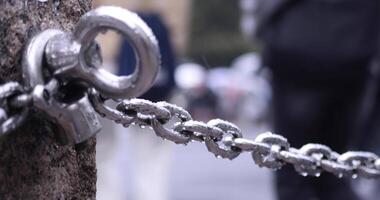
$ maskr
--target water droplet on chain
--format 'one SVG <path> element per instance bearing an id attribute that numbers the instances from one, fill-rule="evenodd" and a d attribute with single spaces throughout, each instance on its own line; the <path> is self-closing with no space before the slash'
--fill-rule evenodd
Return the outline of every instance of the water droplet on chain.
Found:
<path id="1" fill-rule="evenodd" d="M 139 125 L 139 127 L 143 129 L 147 127 L 144 125 Z"/>
<path id="2" fill-rule="evenodd" d="M 352 177 L 354 179 L 358 178 L 358 175 L 357 174 L 353 174 Z"/>
<path id="3" fill-rule="evenodd" d="M 53 0 L 52 8 L 53 12 L 57 12 L 58 8 L 60 4 L 60 0 Z"/>
<path id="4" fill-rule="evenodd" d="M 221 159 L 223 157 L 221 155 L 217 155 L 216 158 Z"/>
<path id="5" fill-rule="evenodd" d="M 306 172 L 301 172 L 300 174 L 305 177 L 309 174 Z"/>
<path id="6" fill-rule="evenodd" d="M 315 177 L 320 177 L 321 173 L 320 172 L 316 172 L 318 173 L 315 173 Z"/>
<path id="7" fill-rule="evenodd" d="M 339 173 L 338 176 L 338 178 L 343 178 L 343 173 Z"/>
<path id="8" fill-rule="evenodd" d="M 361 163 L 361 161 L 355 160 L 353 160 L 352 163 L 353 166 L 359 166 Z"/>

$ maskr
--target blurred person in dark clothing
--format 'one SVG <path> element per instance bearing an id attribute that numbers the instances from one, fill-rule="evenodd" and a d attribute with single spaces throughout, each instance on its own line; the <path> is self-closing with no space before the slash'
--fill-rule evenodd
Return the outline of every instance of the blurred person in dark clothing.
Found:
<path id="1" fill-rule="evenodd" d="M 132 186 L 133 190 L 130 195 L 131 199 L 140 200 L 148 200 L 152 199 L 159 200 L 165 200 L 169 199 L 169 182 L 168 182 L 171 153 L 171 144 L 159 138 L 151 136 L 151 131 L 147 129 L 143 129 L 139 127 L 132 126 L 127 131 L 131 133 L 128 139 L 129 144 L 128 147 L 134 147 L 128 150 L 132 158 L 131 167 Z M 154 13 L 139 13 L 139 15 L 147 24 L 152 30 L 158 41 L 161 54 L 161 69 L 152 87 L 140 97 L 154 102 L 170 100 L 171 93 L 175 87 L 174 76 L 175 64 L 176 60 L 170 40 L 170 36 L 169 31 L 160 16 Z M 119 57 L 119 74 L 126 75 L 133 73 L 136 60 L 134 52 L 128 41 L 124 41 L 122 45 Z M 120 132 L 125 132 L 125 129 L 121 129 Z"/>
<path id="2" fill-rule="evenodd" d="M 158 41 L 161 54 L 161 68 L 157 78 L 153 86 L 146 92 L 139 98 L 141 98 L 156 102 L 159 101 L 167 100 L 171 92 L 175 86 L 174 75 L 175 65 L 175 58 L 169 36 L 169 32 L 161 18 L 158 14 L 150 13 L 139 13 L 140 18 L 143 19 L 152 30 Z M 136 59 L 133 50 L 128 41 L 124 41 L 122 45 L 121 50 L 119 57 L 119 75 L 128 75 L 132 73 L 136 64 Z"/>
<path id="3" fill-rule="evenodd" d="M 348 150 L 351 136 L 356 134 L 359 119 L 357 117 L 360 111 L 362 98 L 367 84 L 370 64 L 376 54 L 377 48 L 380 9 L 378 0 L 259 0 L 256 8 L 257 24 L 256 35 L 262 43 L 263 64 L 271 69 L 273 76 L 272 88 L 273 92 L 274 126 L 275 132 L 285 136 L 293 146 L 299 148 L 306 143 L 321 143 L 329 146 L 338 153 L 342 153 Z M 311 199 L 332 200 L 340 199 L 349 200 L 359 199 L 357 195 L 353 192 L 348 179 L 339 179 L 333 175 L 324 172 L 319 178 L 299 176 L 290 166 L 286 166 L 278 171 L 275 178 L 278 198 L 282 200 L 298 199 L 307 200 Z"/>

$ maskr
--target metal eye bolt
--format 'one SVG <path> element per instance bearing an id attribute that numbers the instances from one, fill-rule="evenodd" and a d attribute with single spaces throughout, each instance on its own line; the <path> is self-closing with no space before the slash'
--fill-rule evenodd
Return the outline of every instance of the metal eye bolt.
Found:
<path id="1" fill-rule="evenodd" d="M 81 17 L 72 35 L 58 36 L 48 42 L 45 52 L 49 66 L 53 69 L 56 76 L 63 77 L 69 79 L 78 79 L 97 89 L 102 95 L 113 99 L 132 98 L 140 95 L 149 89 L 158 73 L 160 66 L 160 55 L 158 43 L 150 28 L 136 14 L 121 8 L 112 6 L 103 6 L 89 12 Z M 114 30 L 123 35 L 134 49 L 135 55 L 137 61 L 134 73 L 128 76 L 117 76 L 95 66 L 91 60 L 94 55 L 92 51 L 88 57 L 88 53 L 95 42 L 95 37 L 100 33 L 109 30 Z M 134 66 L 124 66 L 128 68 Z"/>

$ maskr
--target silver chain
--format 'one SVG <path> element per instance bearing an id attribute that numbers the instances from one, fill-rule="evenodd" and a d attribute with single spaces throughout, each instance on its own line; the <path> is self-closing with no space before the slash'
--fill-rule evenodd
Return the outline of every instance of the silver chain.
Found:
<path id="1" fill-rule="evenodd" d="M 251 153 L 252 158 L 258 166 L 278 170 L 287 163 L 292 164 L 297 172 L 304 176 L 314 176 L 318 177 L 324 171 L 329 172 L 340 178 L 347 177 L 380 178 L 380 158 L 375 154 L 370 152 L 356 151 L 349 151 L 342 154 L 333 151 L 327 146 L 320 144 L 306 144 L 298 149 L 291 147 L 287 139 L 282 136 L 268 132 L 260 134 L 253 140 L 244 138 L 241 131 L 237 126 L 230 122 L 219 119 L 215 119 L 211 120 L 207 123 L 193 120 L 190 114 L 184 109 L 176 105 L 165 102 L 160 102 L 154 103 L 150 101 L 142 99 L 133 99 L 120 101 L 114 109 L 105 104 L 107 99 L 101 97 L 95 89 L 89 90 L 89 98 L 94 108 L 101 116 L 127 127 L 133 124 L 142 128 L 149 127 L 160 137 L 178 144 L 187 144 L 191 141 L 198 141 L 204 143 L 209 151 L 219 158 L 226 158 L 232 160 L 238 156 L 243 152 Z M 15 82 L 9 82 L 0 86 L 0 136 L 9 133 L 19 126 L 25 119 L 30 108 L 31 98 L 29 94 L 25 92 L 19 83 Z M 168 122 L 174 120 L 178 121 L 172 127 L 168 127 Z"/>
<path id="2" fill-rule="evenodd" d="M 178 144 L 187 144 L 191 141 L 198 141 L 204 143 L 209 151 L 219 158 L 226 158 L 231 160 L 235 158 L 243 152 L 251 153 L 252 158 L 258 166 L 278 170 L 287 163 L 292 164 L 297 172 L 304 176 L 320 176 L 323 171 L 329 172 L 340 178 L 347 177 L 380 178 L 380 159 L 375 153 L 359 151 L 351 151 L 341 154 L 333 151 L 327 146 L 320 144 L 307 144 L 298 149 L 291 147 L 287 139 L 282 136 L 268 132 L 260 134 L 253 140 L 244 138 L 240 129 L 235 125 L 227 121 L 219 119 L 213 119 L 206 123 L 193 120 L 190 114 L 184 109 L 173 104 L 165 102 L 160 102 L 154 103 L 150 101 L 142 99 L 133 99 L 120 101 L 115 108 L 108 107 L 105 103 L 106 99 L 102 98 L 94 89 L 89 96 L 95 109 L 101 116 L 114 121 L 127 127 L 133 124 L 140 126 L 142 128 L 149 127 L 160 137 Z M 168 128 L 166 124 L 174 118 L 178 121 L 172 127 Z"/>
<path id="3" fill-rule="evenodd" d="M 339 177 L 351 177 L 380 178 L 380 158 L 372 152 L 351 151 L 340 154 L 321 144 L 307 144 L 298 149 L 291 147 L 287 139 L 282 136 L 268 132 L 260 134 L 253 140 L 243 138 L 241 130 L 235 124 L 219 119 L 213 119 L 206 123 L 193 120 L 191 116 L 185 109 L 166 102 L 159 102 L 155 103 L 141 99 L 131 99 L 119 101 L 115 109 L 105 105 L 107 99 L 100 95 L 104 95 L 113 99 L 126 98 L 131 98 L 143 93 L 150 87 L 159 70 L 160 56 L 158 44 L 148 26 L 133 13 L 116 7 L 106 6 L 100 7 L 82 16 L 73 34 L 54 29 L 49 29 L 42 32 L 29 41 L 23 60 L 24 86 L 16 82 L 10 82 L 0 85 L 0 136 L 4 135 L 15 129 L 26 119 L 29 109 L 34 108 L 44 113 L 48 118 L 61 125 L 61 139 L 68 143 L 72 142 L 79 143 L 91 137 L 99 131 L 100 127 L 95 112 L 126 127 L 135 124 L 142 128 L 149 127 L 153 129 L 157 136 L 175 143 L 185 145 L 192 141 L 198 141 L 204 143 L 209 151 L 217 157 L 233 160 L 243 152 L 249 152 L 257 165 L 275 170 L 279 169 L 287 163 L 292 164 L 297 172 L 305 176 L 309 175 L 318 177 L 324 171 L 329 172 Z M 96 68 L 96 46 L 93 42 L 96 35 L 107 29 L 112 29 L 120 32 L 129 38 L 139 59 L 135 72 L 130 76 L 116 76 Z M 91 89 L 73 102 L 66 102 L 56 98 L 58 87 L 75 80 L 79 80 L 84 85 Z M 43 73 L 43 58 L 47 59 L 47 67 L 55 73 L 47 83 Z M 173 120 L 178 121 L 172 126 L 168 126 Z M 87 54 L 91 54 L 91 59 L 87 59 Z"/>

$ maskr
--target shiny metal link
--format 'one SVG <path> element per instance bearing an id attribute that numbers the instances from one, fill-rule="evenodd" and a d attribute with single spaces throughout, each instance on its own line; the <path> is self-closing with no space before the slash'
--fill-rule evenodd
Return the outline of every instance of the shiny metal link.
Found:
<path id="1" fill-rule="evenodd" d="M 191 120 L 193 121 L 188 121 L 181 123 L 179 123 L 174 126 L 174 130 L 177 130 L 181 132 L 183 131 L 188 132 L 190 132 L 196 136 L 201 137 L 204 139 L 209 137 L 210 138 L 215 139 L 219 141 L 222 139 L 224 132 L 219 128 L 207 125 L 206 123 L 198 121 L 195 121 Z"/>
<path id="2" fill-rule="evenodd" d="M 0 136 L 4 135 L 8 133 L 16 128 L 25 120 L 28 113 L 28 107 L 18 107 L 16 108 L 12 106 L 12 102 L 15 101 L 10 99 L 12 98 L 16 98 L 21 95 L 24 95 L 24 91 L 22 87 L 19 83 L 15 82 L 9 82 L 5 84 L 0 86 Z"/>
<path id="3" fill-rule="evenodd" d="M 301 147 L 299 151 L 303 154 L 307 156 L 311 156 L 314 157 L 319 160 L 323 158 L 329 159 L 331 158 L 333 153 L 330 148 L 324 145 L 318 144 L 313 144 L 309 143 L 311 144 L 307 144 Z"/>
<path id="4" fill-rule="evenodd" d="M 192 138 L 190 136 L 183 134 L 179 131 L 173 130 L 175 129 L 166 128 L 163 123 L 153 118 L 152 123 L 152 127 L 157 136 L 158 136 L 166 140 L 168 140 L 172 141 L 177 144 L 186 144 L 191 141 Z M 174 117 L 180 120 L 180 122 L 184 122 L 186 121 L 193 120 L 191 116 L 187 111 L 182 108 L 172 104 L 170 104 L 166 102 L 157 102 L 156 104 L 165 108 L 170 111 L 170 115 L 172 118 Z"/>
<path id="5" fill-rule="evenodd" d="M 356 151 L 350 151 L 341 155 L 338 159 L 340 162 L 350 166 L 353 168 L 353 172 L 352 176 L 355 177 L 359 176 L 367 178 L 376 178 L 380 177 L 380 172 L 379 168 L 376 167 L 375 162 L 379 159 L 378 156 L 373 153 L 369 152 Z"/>
<path id="6" fill-rule="evenodd" d="M 0 100 L 4 100 L 17 93 L 19 93 L 23 92 L 23 89 L 21 85 L 17 82 L 8 82 L 0 87 Z"/>
<path id="7" fill-rule="evenodd" d="M 212 119 L 214 120 L 210 120 L 207 124 L 211 126 L 213 126 L 219 128 L 228 133 L 232 134 L 234 138 L 240 138 L 242 137 L 242 133 L 241 131 L 236 125 L 226 121 L 219 119 Z"/>
<path id="8" fill-rule="evenodd" d="M 17 114 L 14 115 L 10 117 L 1 124 L 0 131 L 0 136 L 2 136 L 9 133 L 10 132 L 14 130 L 22 124 L 25 120 L 27 116 L 28 112 L 28 110 L 27 109 L 23 109 L 22 111 Z"/>
<path id="9" fill-rule="evenodd" d="M 281 151 L 280 154 L 282 156 L 281 159 L 287 163 L 293 164 L 294 167 L 297 172 L 304 176 L 310 175 L 319 177 L 321 173 L 321 168 L 320 170 L 319 165 L 314 158 L 310 156 L 304 155 L 297 149 L 292 148 L 290 151 Z"/>
<path id="10" fill-rule="evenodd" d="M 355 178 L 354 172 L 354 168 L 348 165 L 332 160 L 321 160 L 320 165 L 322 169 L 335 175 L 340 178 L 345 177 L 350 177 L 350 176 Z"/>
<path id="11" fill-rule="evenodd" d="M 351 166 L 355 167 L 363 165 L 373 164 L 378 158 L 378 156 L 373 153 L 369 152 L 365 152 L 357 151 L 358 152 L 353 151 L 349 151 L 341 155 L 338 159 L 340 162 L 351 165 Z"/>
<path id="12" fill-rule="evenodd" d="M 380 169 L 380 158 L 378 159 L 374 162 L 374 164 L 376 169 Z"/>
<path id="13" fill-rule="evenodd" d="M 189 112 L 180 107 L 173 104 L 171 104 L 167 102 L 161 101 L 162 102 L 157 102 L 156 105 L 164 108 L 170 111 L 171 115 L 171 116 L 175 116 L 179 118 L 182 121 L 187 121 L 192 120 L 192 118 Z"/>
<path id="14" fill-rule="evenodd" d="M 270 149 L 266 152 L 265 153 L 261 152 L 260 153 L 252 152 L 252 157 L 256 163 L 258 165 L 261 167 L 265 167 L 277 170 L 281 168 L 285 163 L 281 160 L 279 159 L 280 155 L 280 151 L 283 150 L 287 151 L 289 149 L 290 145 L 287 140 L 287 139 L 279 135 L 272 134 L 271 132 L 267 132 L 262 134 L 261 134 L 254 140 L 257 142 L 266 144 L 270 146 Z"/>
<path id="15" fill-rule="evenodd" d="M 20 94 L 10 99 L 9 103 L 11 107 L 17 108 L 30 107 L 32 104 L 32 95 L 28 94 Z"/>
<path id="16" fill-rule="evenodd" d="M 137 115 L 139 118 L 144 119 L 149 119 L 154 118 L 167 121 L 169 119 L 170 119 L 171 115 L 169 110 L 150 101 L 142 99 L 133 99 L 129 100 L 125 100 L 118 104 L 116 108 L 118 110 L 129 115 Z"/>
<path id="17" fill-rule="evenodd" d="M 237 138 L 241 138 L 242 136 L 241 130 L 235 125 L 229 122 L 223 120 L 217 119 L 213 119 L 208 122 L 207 125 L 221 129 L 224 132 L 222 142 L 217 141 L 216 138 L 208 137 L 205 139 L 205 143 L 208 150 L 213 153 L 216 157 L 226 158 L 231 160 L 235 158 L 240 154 L 241 150 L 235 147 L 225 145 L 228 141 L 232 141 Z M 230 136 L 226 135 L 228 134 L 232 134 Z"/>
<path id="18" fill-rule="evenodd" d="M 5 110 L 6 109 L 0 108 L 0 123 L 2 123 L 7 120 L 8 116 Z"/>
<path id="19" fill-rule="evenodd" d="M 106 99 L 101 97 L 98 92 L 94 89 L 89 90 L 89 96 L 88 96 L 95 110 L 99 115 L 115 122 L 121 124 L 126 127 L 127 127 L 135 121 L 135 117 L 133 117 L 126 115 L 120 111 L 117 110 L 109 107 L 105 105 L 105 103 Z"/>
<path id="20" fill-rule="evenodd" d="M 236 138 L 231 142 L 231 146 L 237 147 L 243 151 L 250 152 L 264 153 L 265 152 L 270 151 L 270 146 L 266 144 L 256 142 L 248 139 L 242 138 Z"/>
<path id="21" fill-rule="evenodd" d="M 165 128 L 163 124 L 162 124 L 157 120 L 152 120 L 152 127 L 157 136 L 158 136 L 164 139 L 172 141 L 177 144 L 186 144 L 191 141 L 191 137 L 185 135 L 180 133 L 180 132 L 172 130 L 172 129 Z"/>
<path id="22" fill-rule="evenodd" d="M 357 171 L 357 175 L 361 177 L 370 178 L 380 178 L 380 173 L 379 169 L 376 169 L 364 166 L 360 166 L 355 170 Z"/>
<path id="23" fill-rule="evenodd" d="M 161 102 L 155 103 L 140 99 L 125 100 L 121 102 L 113 109 L 106 106 L 103 99 L 98 95 L 90 95 L 90 98 L 96 111 L 103 116 L 119 123 L 126 122 L 127 125 L 132 124 L 142 125 L 151 127 L 157 135 L 162 138 L 173 142 L 177 144 L 187 144 L 192 140 L 204 143 L 209 151 L 219 158 L 233 159 L 244 152 L 250 153 L 255 163 L 261 167 L 265 167 L 276 170 L 280 169 L 283 165 L 288 164 L 293 165 L 296 171 L 303 176 L 320 176 L 322 172 L 328 172 L 333 174 L 340 178 L 347 177 L 380 178 L 380 158 L 375 154 L 368 152 L 347 152 L 341 155 L 333 151 L 327 146 L 320 144 L 307 144 L 298 149 L 292 148 L 286 138 L 282 136 L 268 132 L 260 134 L 253 140 L 244 138 L 239 128 L 235 125 L 229 122 L 218 119 L 211 120 L 207 123 L 192 120 L 191 115 L 184 109 L 175 105 L 165 102 Z M 175 119 L 178 121 L 170 128 L 167 123 Z"/>

